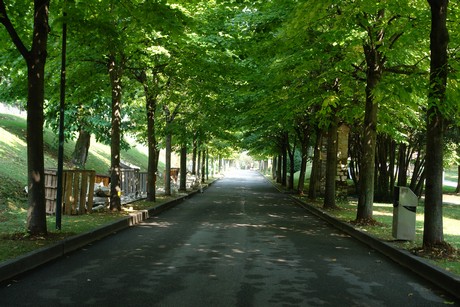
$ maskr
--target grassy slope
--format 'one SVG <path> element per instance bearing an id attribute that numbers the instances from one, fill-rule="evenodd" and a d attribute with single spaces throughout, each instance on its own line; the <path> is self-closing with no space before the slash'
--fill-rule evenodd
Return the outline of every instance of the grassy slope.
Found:
<path id="1" fill-rule="evenodd" d="M 0 178 L 3 184 L 0 187 L 0 213 L 8 201 L 15 206 L 25 208 L 25 199 L 23 190 L 27 183 L 27 158 L 26 135 L 26 119 L 12 115 L 0 114 Z M 92 138 L 88 160 L 86 165 L 87 169 L 94 169 L 99 174 L 107 174 L 110 167 L 110 147 L 96 142 Z M 45 169 L 53 169 L 57 168 L 57 159 L 58 145 L 57 134 L 46 128 L 44 133 L 45 151 Z M 144 149 L 139 146 L 123 152 L 121 156 L 122 160 L 138 166 L 144 171 L 147 169 L 147 156 Z M 64 150 L 65 160 L 65 168 L 69 166 L 69 161 L 75 145 L 74 141 L 65 142 Z"/>
<path id="2" fill-rule="evenodd" d="M 122 217 L 124 213 L 95 213 L 83 216 L 63 216 L 63 231 L 55 231 L 55 219 L 52 215 L 48 217 L 48 229 L 51 235 L 47 238 L 33 238 L 24 240 L 26 225 L 27 197 L 23 190 L 27 183 L 27 158 L 26 135 L 26 122 L 24 118 L 11 115 L 0 114 L 0 179 L 2 183 L 0 187 L 0 261 L 13 258 L 47 244 L 49 244 L 68 236 L 95 228 L 112 220 Z M 107 174 L 110 166 L 110 147 L 96 142 L 92 139 L 89 156 L 86 165 L 87 169 L 94 169 L 99 174 Z M 45 164 L 45 169 L 57 169 L 57 134 L 46 128 L 44 132 Z M 147 156 L 144 149 L 140 146 L 121 153 L 122 160 L 139 167 L 144 172 L 147 168 Z M 64 168 L 68 167 L 71 155 L 75 145 L 75 141 L 68 141 L 64 147 L 65 163 Z M 150 207 L 153 204 L 144 204 Z M 162 163 L 158 167 L 163 168 Z"/>

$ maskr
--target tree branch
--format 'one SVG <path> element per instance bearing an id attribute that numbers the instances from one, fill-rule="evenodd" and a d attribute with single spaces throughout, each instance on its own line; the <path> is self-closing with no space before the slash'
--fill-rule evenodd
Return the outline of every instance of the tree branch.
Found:
<path id="1" fill-rule="evenodd" d="M 175 117 L 179 114 L 179 110 L 182 103 L 182 101 L 178 103 L 175 107 L 172 115 L 171 116 L 171 121 L 175 119 Z"/>
<path id="2" fill-rule="evenodd" d="M 412 75 L 412 74 L 423 75 L 427 74 L 429 73 L 418 69 L 417 65 L 400 65 L 396 66 L 383 68 L 385 72 L 389 72 L 397 74 Z"/>
<path id="3" fill-rule="evenodd" d="M 394 73 L 398 74 L 402 74 L 409 75 L 413 74 L 424 75 L 429 73 L 418 69 L 418 64 L 422 62 L 424 60 L 429 58 L 429 56 L 424 56 L 426 57 L 423 57 L 415 63 L 411 65 L 399 65 L 391 67 L 388 67 L 384 69 L 385 71 Z"/>
<path id="4" fill-rule="evenodd" d="M 17 49 L 26 61 L 27 62 L 29 62 L 29 57 L 30 53 L 19 36 L 10 20 L 6 11 L 6 8 L 3 0 L 0 0 L 0 23 L 4 25 L 12 40 Z"/>
<path id="5" fill-rule="evenodd" d="M 401 32 L 393 34 L 391 38 L 390 37 L 390 42 L 389 49 L 392 49 L 397 40 L 404 34 L 404 32 Z"/>
<path id="6" fill-rule="evenodd" d="M 353 69 L 354 67 L 354 72 L 353 70 L 352 75 L 356 80 L 361 81 L 366 81 L 366 79 L 365 77 L 361 77 L 359 76 L 359 72 L 365 73 L 362 67 L 355 64 L 352 64 Z"/>

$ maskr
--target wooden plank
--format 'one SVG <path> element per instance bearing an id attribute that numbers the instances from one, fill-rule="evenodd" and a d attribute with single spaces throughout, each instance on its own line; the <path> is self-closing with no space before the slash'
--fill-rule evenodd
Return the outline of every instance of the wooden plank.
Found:
<path id="1" fill-rule="evenodd" d="M 73 198 L 72 191 L 72 186 L 73 182 L 72 177 L 72 173 L 70 172 L 65 171 L 64 173 L 63 171 L 63 177 L 65 182 L 63 185 L 64 189 L 63 190 L 65 209 L 64 211 L 66 215 L 71 215 L 72 213 L 72 204 L 74 200 Z"/>
<path id="2" fill-rule="evenodd" d="M 87 211 L 86 204 L 87 187 L 88 181 L 88 176 L 87 172 L 82 171 L 84 172 L 82 172 L 75 174 L 77 175 L 76 177 L 80 178 L 79 192 L 79 207 L 78 214 L 86 214 Z"/>
<path id="3" fill-rule="evenodd" d="M 148 176 L 147 172 L 140 172 L 140 185 L 139 190 L 141 194 L 146 194 L 147 192 L 147 180 Z"/>
<path id="4" fill-rule="evenodd" d="M 78 214 L 78 210 L 77 212 L 79 201 L 79 192 L 80 180 L 80 176 L 73 171 L 72 170 L 73 184 L 72 194 L 74 198 L 74 200 L 72 208 L 72 214 Z"/>
<path id="5" fill-rule="evenodd" d="M 46 213 L 51 214 L 55 213 L 56 196 L 57 188 L 56 190 L 57 183 L 57 179 L 56 172 L 49 170 L 45 170 L 45 195 L 46 209 Z"/>
<path id="6" fill-rule="evenodd" d="M 87 209 L 89 213 L 92 213 L 93 202 L 94 194 L 95 175 L 95 171 L 89 171 L 89 186 L 87 198 Z"/>

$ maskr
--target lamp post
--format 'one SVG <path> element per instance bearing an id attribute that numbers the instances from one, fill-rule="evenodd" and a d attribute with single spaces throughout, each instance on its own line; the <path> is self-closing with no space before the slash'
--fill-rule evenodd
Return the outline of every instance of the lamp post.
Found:
<path id="1" fill-rule="evenodd" d="M 67 26 L 66 17 L 67 15 L 65 10 L 66 2 L 64 1 L 63 15 L 62 36 L 61 70 L 60 87 L 60 92 L 59 133 L 58 161 L 57 180 L 56 211 L 55 209 L 56 217 L 56 229 L 61 231 L 62 209 L 62 194 L 63 170 L 64 148 L 64 122 L 65 100 L 66 69 L 66 48 Z"/>

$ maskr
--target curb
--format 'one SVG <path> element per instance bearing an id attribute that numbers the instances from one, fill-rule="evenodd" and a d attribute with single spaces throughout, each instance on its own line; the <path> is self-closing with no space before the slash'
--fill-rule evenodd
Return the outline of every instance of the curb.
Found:
<path id="1" fill-rule="evenodd" d="M 290 196 L 297 204 L 311 213 L 358 240 L 384 255 L 397 263 L 436 285 L 450 294 L 455 298 L 460 299 L 460 277 L 429 263 L 426 259 L 416 256 L 405 250 L 399 249 L 355 228 L 351 225 L 338 220 L 330 215 L 294 197 Z"/>
<path id="2" fill-rule="evenodd" d="M 140 223 L 148 218 L 159 215 L 163 212 L 172 208 L 179 204 L 184 200 L 200 192 L 195 190 L 188 194 L 164 203 L 156 207 L 134 213 L 117 221 L 108 224 L 87 232 L 71 237 L 49 246 L 44 247 L 13 259 L 4 262 L 0 264 L 0 283 L 10 280 L 16 276 L 27 272 L 47 263 L 57 259 L 69 253 L 77 250 L 89 244 Z M 202 189 L 204 190 L 219 179 L 205 185 Z"/>

